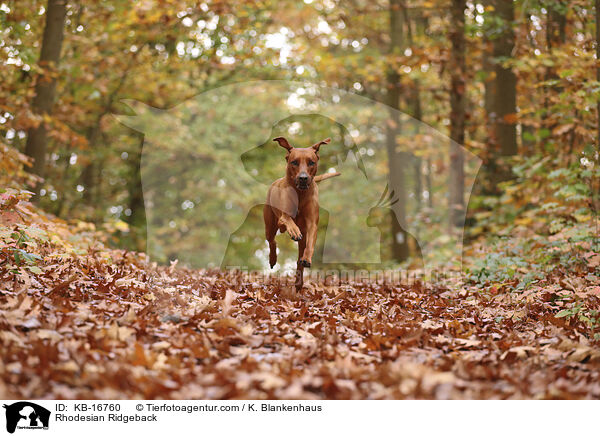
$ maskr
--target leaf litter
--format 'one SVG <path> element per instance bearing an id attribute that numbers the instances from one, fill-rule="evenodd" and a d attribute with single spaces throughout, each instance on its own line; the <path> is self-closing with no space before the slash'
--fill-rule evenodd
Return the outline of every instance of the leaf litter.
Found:
<path id="1" fill-rule="evenodd" d="M 113 250 L 109 259 L 91 251 L 86 255 L 45 261 L 38 275 L 22 268 L 17 274 L 6 266 L 0 267 L 0 339 L 2 351 L 0 366 L 0 396 L 6 398 L 107 399 L 192 399 L 439 399 L 600 398 L 600 351 L 594 330 L 574 317 L 557 317 L 565 298 L 585 299 L 586 308 L 599 309 L 595 278 L 586 270 L 562 285 L 559 277 L 550 277 L 522 293 L 511 292 L 508 286 L 481 289 L 456 280 L 398 285 L 359 281 L 335 286 L 312 282 L 298 294 L 290 290 L 287 282 L 274 278 L 261 280 L 238 271 L 202 270 L 156 266 L 142 255 Z"/>

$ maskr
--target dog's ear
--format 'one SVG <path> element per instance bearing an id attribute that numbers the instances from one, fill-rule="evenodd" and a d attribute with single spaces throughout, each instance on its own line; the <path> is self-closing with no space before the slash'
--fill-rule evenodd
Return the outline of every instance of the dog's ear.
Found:
<path id="1" fill-rule="evenodd" d="M 330 138 L 328 138 L 324 140 L 314 144 L 312 147 L 313 148 L 315 152 L 318 152 L 321 145 L 327 144 L 330 142 Z"/>
<path id="2" fill-rule="evenodd" d="M 284 148 L 289 152 L 293 148 L 284 137 L 278 137 L 273 139 L 274 141 L 278 142 L 279 145 Z"/>

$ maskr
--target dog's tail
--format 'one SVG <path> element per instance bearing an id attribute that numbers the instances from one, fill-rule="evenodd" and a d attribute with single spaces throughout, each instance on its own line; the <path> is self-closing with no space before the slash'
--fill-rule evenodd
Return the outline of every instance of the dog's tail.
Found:
<path id="1" fill-rule="evenodd" d="M 332 173 L 327 173 L 320 175 L 315 176 L 314 179 L 315 182 L 318 183 L 324 180 L 334 177 L 340 176 L 342 174 L 338 172 L 334 172 Z"/>

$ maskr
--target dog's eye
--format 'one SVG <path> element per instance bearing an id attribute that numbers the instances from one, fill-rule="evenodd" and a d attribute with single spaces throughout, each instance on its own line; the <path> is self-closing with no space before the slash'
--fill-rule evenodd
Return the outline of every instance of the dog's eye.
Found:
<path id="1" fill-rule="evenodd" d="M 291 162 L 293 164 L 291 165 L 297 166 L 299 165 L 299 161 L 297 160 L 295 160 Z"/>
<path id="2" fill-rule="evenodd" d="M 308 164 L 308 166 L 314 166 L 315 164 L 315 162 L 313 161 L 309 161 Z"/>

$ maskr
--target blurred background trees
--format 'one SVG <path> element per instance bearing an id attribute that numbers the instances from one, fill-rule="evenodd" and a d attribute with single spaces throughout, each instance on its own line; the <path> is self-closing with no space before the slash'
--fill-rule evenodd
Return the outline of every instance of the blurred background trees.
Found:
<path id="1" fill-rule="evenodd" d="M 582 227 L 592 229 L 597 219 L 599 110 L 597 3 L 590 0 L 490 0 L 340 1 L 336 0 L 224 1 L 191 2 L 182 0 L 124 1 L 0 0 L 0 136 L 3 188 L 16 184 L 36 190 L 39 206 L 60 217 L 102 224 L 114 231 L 116 245 L 144 251 L 146 222 L 140 172 L 142 136 L 109 116 L 129 111 L 120 100 L 137 100 L 158 108 L 169 108 L 197 94 L 227 84 L 253 80 L 276 79 L 303 81 L 354 92 L 385 104 L 435 128 L 483 160 L 479 175 L 465 170 L 460 146 L 443 155 L 424 141 L 402 142 L 402 130 L 411 127 L 392 117 L 385 127 L 388 163 L 378 170 L 400 187 L 392 215 L 382 218 L 391 233 L 385 244 L 393 262 L 408 261 L 418 251 L 406 233 L 406 222 L 421 223 L 424 231 L 435 231 L 440 248 L 456 223 L 452 211 L 468 207 L 468 237 L 473 240 L 491 233 L 510 235 L 521 225 L 547 236 Z M 23 172 L 24 153 L 32 158 L 29 172 L 44 179 L 34 187 L 34 179 Z M 477 177 L 475 196 L 464 198 L 465 179 Z M 449 196 L 440 174 L 449 169 L 452 176 Z M 330 136 L 326 122 L 313 139 Z M 179 250 L 175 243 L 161 261 L 172 257 Z M 218 153 L 205 159 L 227 159 Z M 406 206 L 410 201 L 414 206 L 408 214 Z"/>

